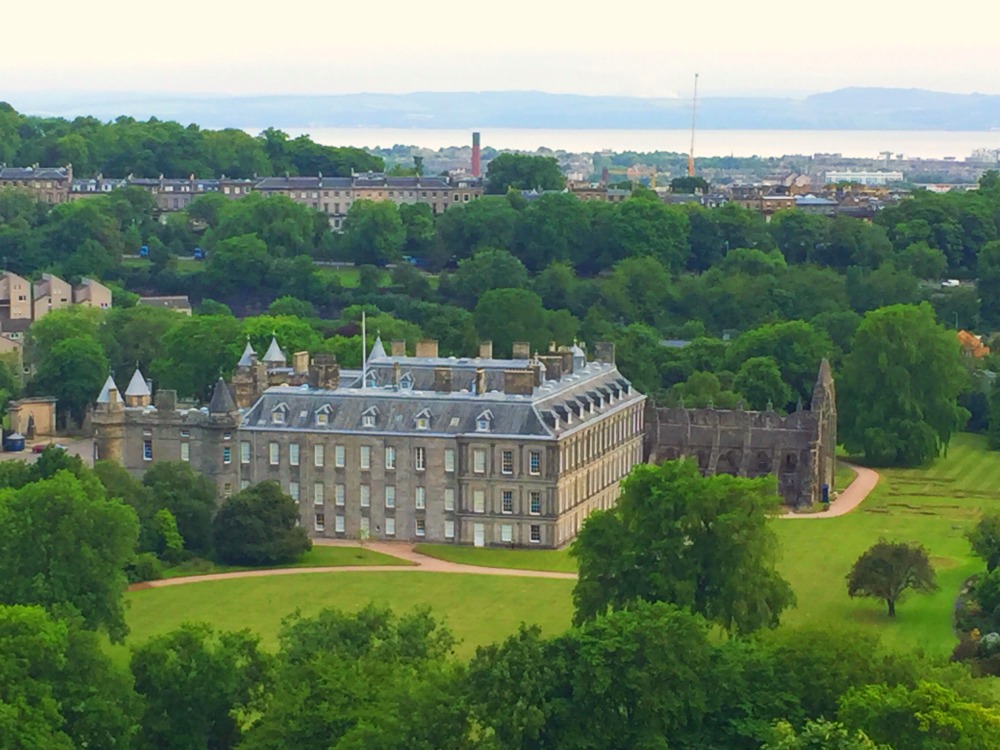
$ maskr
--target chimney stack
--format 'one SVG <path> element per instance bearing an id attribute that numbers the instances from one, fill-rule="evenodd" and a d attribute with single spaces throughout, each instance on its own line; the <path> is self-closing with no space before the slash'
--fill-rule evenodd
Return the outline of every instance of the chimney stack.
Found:
<path id="1" fill-rule="evenodd" d="M 399 362 L 394 362 L 392 368 L 392 383 L 394 387 L 398 389 L 400 387 L 401 379 L 401 367 Z"/>
<path id="2" fill-rule="evenodd" d="M 445 367 L 434 368 L 434 373 L 433 390 L 440 392 L 451 392 L 452 388 L 452 372 L 450 368 Z"/>
<path id="3" fill-rule="evenodd" d="M 481 157 L 480 136 L 480 132 L 472 132 L 472 155 L 471 170 L 473 178 L 477 178 L 481 177 Z"/>
<path id="4" fill-rule="evenodd" d="M 614 364 L 615 362 L 615 344 L 612 342 L 600 341 L 595 344 L 595 358 L 598 362 Z"/>
<path id="5" fill-rule="evenodd" d="M 546 381 L 553 380 L 559 380 L 562 375 L 562 358 L 557 355 L 548 355 L 546 356 L 540 356 L 538 359 L 545 369 L 544 376 Z"/>
<path id="6" fill-rule="evenodd" d="M 484 369 L 478 368 L 475 372 L 474 386 L 475 394 L 478 395 L 483 395 L 486 391 L 486 373 Z"/>
<path id="7" fill-rule="evenodd" d="M 390 345 L 391 356 L 396 357 L 406 357 L 406 347 L 405 340 L 392 340 Z"/>
<path id="8" fill-rule="evenodd" d="M 416 356 L 422 358 L 438 358 L 438 341 L 431 339 L 422 339 L 417 342 L 416 349 Z"/>
<path id="9" fill-rule="evenodd" d="M 493 341 L 481 341 L 479 349 L 479 357 L 482 359 L 493 359 Z"/>
<path id="10" fill-rule="evenodd" d="M 504 370 L 504 393 L 511 395 L 532 395 L 535 382 L 535 372 L 531 369 L 514 369 L 510 370 Z"/>
<path id="11" fill-rule="evenodd" d="M 530 359 L 531 355 L 530 350 L 530 342 L 516 341 L 513 344 L 513 348 L 512 359 Z"/>
<path id="12" fill-rule="evenodd" d="M 293 371 L 295 375 L 304 375 L 308 374 L 309 368 L 309 351 L 301 351 L 293 353 Z"/>

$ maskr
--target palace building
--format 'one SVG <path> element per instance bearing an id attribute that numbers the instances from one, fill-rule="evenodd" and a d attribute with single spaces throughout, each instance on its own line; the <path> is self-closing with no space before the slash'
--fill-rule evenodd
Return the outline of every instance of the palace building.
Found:
<path id="1" fill-rule="evenodd" d="M 637 392 L 615 366 L 613 344 L 598 344 L 590 362 L 579 345 L 532 356 L 528 344 L 515 343 L 512 359 L 495 359 L 487 342 L 475 358 L 439 357 L 435 341 L 420 341 L 415 356 L 406 356 L 403 342 L 393 342 L 390 354 L 377 339 L 362 371 L 341 371 L 333 357 L 297 352 L 289 365 L 276 340 L 260 360 L 248 344 L 230 385 L 220 380 L 207 407 L 180 408 L 174 391 L 154 391 L 137 370 L 122 398 L 112 377 L 107 380 L 93 415 L 96 458 L 114 458 L 137 474 L 157 460 L 187 461 L 217 482 L 222 496 L 263 480 L 274 480 L 301 505 L 301 522 L 314 537 L 419 541 L 477 545 L 560 547 L 573 539 L 589 512 L 616 503 L 620 481 L 643 456 L 645 395 Z"/>

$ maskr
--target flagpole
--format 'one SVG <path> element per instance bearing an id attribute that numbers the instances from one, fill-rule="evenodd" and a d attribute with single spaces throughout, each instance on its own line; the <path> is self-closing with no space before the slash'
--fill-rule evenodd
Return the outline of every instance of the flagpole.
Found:
<path id="1" fill-rule="evenodd" d="M 367 357 L 366 334 L 366 318 L 365 311 L 362 311 L 362 353 L 363 357 L 362 374 L 362 383 L 361 388 L 366 389 L 367 371 Z"/>

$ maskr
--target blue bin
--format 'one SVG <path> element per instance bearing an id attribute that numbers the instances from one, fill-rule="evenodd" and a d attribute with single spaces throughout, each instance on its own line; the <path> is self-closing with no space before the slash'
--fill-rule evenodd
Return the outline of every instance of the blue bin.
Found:
<path id="1" fill-rule="evenodd" d="M 25 450 L 25 438 L 22 434 L 14 433 L 7 436 L 3 439 L 3 450 L 6 452 L 19 452 Z"/>

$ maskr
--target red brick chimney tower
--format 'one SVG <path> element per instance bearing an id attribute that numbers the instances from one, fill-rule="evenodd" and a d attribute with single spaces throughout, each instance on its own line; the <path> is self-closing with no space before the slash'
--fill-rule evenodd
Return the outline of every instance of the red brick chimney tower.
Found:
<path id="1" fill-rule="evenodd" d="M 481 161 L 480 138 L 480 132 L 472 132 L 472 156 L 471 169 L 473 177 L 477 178 L 481 177 Z"/>

